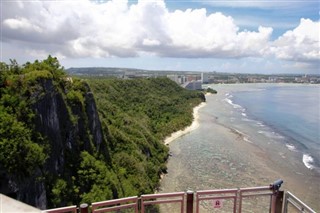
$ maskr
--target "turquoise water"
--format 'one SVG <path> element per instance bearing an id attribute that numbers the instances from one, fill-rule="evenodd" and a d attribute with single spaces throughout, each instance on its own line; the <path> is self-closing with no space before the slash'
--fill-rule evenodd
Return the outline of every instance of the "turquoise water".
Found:
<path id="1" fill-rule="evenodd" d="M 285 144 L 289 150 L 301 153 L 301 159 L 307 168 L 320 171 L 320 89 L 319 85 L 289 85 L 284 86 L 275 85 L 267 86 L 261 85 L 252 90 L 246 91 L 232 92 L 227 95 L 230 103 L 241 111 L 244 121 L 251 122 L 258 122 L 261 127 L 258 131 L 259 134 L 265 134 L 271 137 L 277 135 L 279 141 Z M 262 128 L 265 126 L 270 128 Z"/>

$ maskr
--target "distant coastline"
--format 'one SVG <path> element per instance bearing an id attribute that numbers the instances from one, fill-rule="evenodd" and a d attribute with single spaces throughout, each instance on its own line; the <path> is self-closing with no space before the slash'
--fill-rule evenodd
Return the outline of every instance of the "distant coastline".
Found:
<path id="1" fill-rule="evenodd" d="M 309 84 L 320 84 L 320 74 L 311 74 L 307 75 L 303 73 L 297 74 L 276 74 L 246 73 L 235 73 L 213 72 L 185 71 L 180 71 L 168 70 L 164 71 L 158 70 L 146 70 L 130 68 L 100 67 L 74 67 L 66 70 L 71 75 L 82 76 L 86 76 L 111 77 L 124 78 L 124 79 L 137 77 L 142 78 L 149 78 L 163 76 L 176 76 L 177 78 L 183 76 L 187 78 L 195 78 L 192 80 L 196 80 L 195 75 L 199 78 L 204 74 L 206 77 L 204 83 L 213 84 L 226 84 L 249 83 L 286 83 Z M 183 83 L 178 80 L 179 84 Z"/>
<path id="2" fill-rule="evenodd" d="M 193 108 L 193 121 L 191 125 L 182 130 L 180 130 L 171 134 L 171 135 L 165 138 L 164 143 L 166 145 L 167 145 L 178 138 L 179 138 L 188 133 L 198 128 L 199 126 L 199 121 L 198 123 L 199 116 L 199 112 L 198 114 L 199 109 L 200 109 L 206 105 L 206 104 L 207 103 L 203 102 L 197 106 Z"/>

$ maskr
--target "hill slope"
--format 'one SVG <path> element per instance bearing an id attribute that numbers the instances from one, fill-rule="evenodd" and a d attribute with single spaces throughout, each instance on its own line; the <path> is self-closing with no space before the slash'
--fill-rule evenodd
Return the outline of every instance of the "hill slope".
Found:
<path id="1" fill-rule="evenodd" d="M 160 174 L 166 171 L 166 161 L 168 154 L 168 149 L 163 143 L 163 139 L 171 133 L 191 124 L 193 119 L 192 114 L 192 108 L 204 100 L 204 95 L 199 92 L 185 90 L 172 81 L 166 78 L 157 78 L 153 79 L 137 79 L 129 80 L 107 79 L 92 79 L 88 80 L 90 86 L 97 100 L 98 110 L 104 131 L 110 134 L 106 137 L 110 140 L 111 153 L 113 161 L 113 165 L 117 172 L 119 178 L 123 186 L 123 196 L 130 196 L 145 193 L 153 193 L 155 188 L 158 186 Z"/>
<path id="2" fill-rule="evenodd" d="M 160 173 L 165 172 L 166 168 L 165 164 L 168 154 L 168 149 L 162 143 L 163 138 L 172 132 L 190 124 L 192 120 L 192 108 L 205 99 L 202 93 L 184 90 L 168 79 L 139 79 L 133 80 L 97 79 L 83 80 L 67 77 L 63 69 L 56 58 L 49 56 L 46 60 L 29 63 L 19 66 L 14 60 L 10 64 L 0 63 L 0 192 L 42 209 L 102 200 L 153 192 L 158 185 Z"/>

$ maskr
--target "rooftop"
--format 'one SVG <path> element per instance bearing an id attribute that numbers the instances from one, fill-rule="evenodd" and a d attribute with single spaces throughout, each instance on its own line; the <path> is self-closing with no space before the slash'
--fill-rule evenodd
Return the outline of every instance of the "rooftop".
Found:
<path id="1" fill-rule="evenodd" d="M 11 198 L 6 196 L 2 194 L 0 194 L 0 212 L 13 213 L 18 213 L 22 212 L 31 213 L 41 213 L 42 211 L 34 207 L 28 205 L 24 203 Z"/>

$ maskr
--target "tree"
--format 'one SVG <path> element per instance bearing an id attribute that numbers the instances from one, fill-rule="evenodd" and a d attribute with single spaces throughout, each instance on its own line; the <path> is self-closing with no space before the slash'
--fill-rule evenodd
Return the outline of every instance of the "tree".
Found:
<path id="1" fill-rule="evenodd" d="M 35 169 L 41 165 L 43 165 L 47 157 L 47 156 L 44 152 L 44 147 L 36 143 L 31 140 L 32 134 L 31 130 L 23 123 L 16 120 L 16 118 L 11 114 L 7 113 L 3 106 L 0 106 L 0 151 L 1 149 L 0 160 L 1 164 L 4 166 L 8 173 L 16 174 L 22 177 L 26 175 L 30 175 Z"/>

